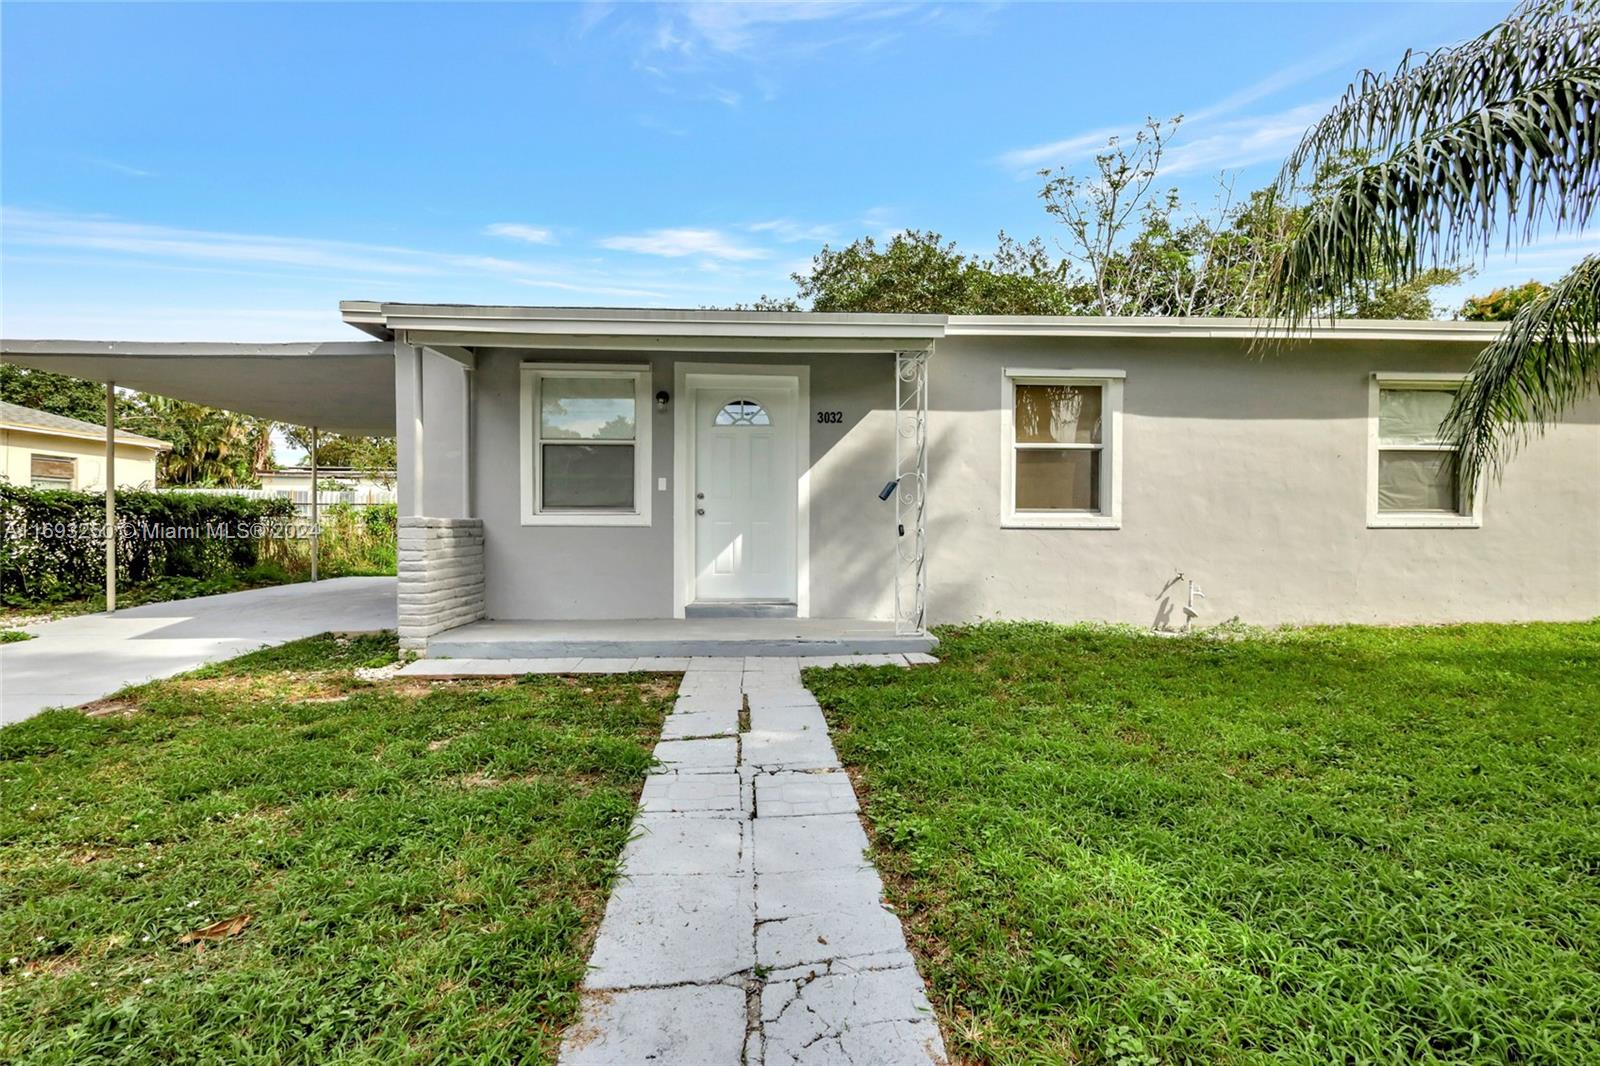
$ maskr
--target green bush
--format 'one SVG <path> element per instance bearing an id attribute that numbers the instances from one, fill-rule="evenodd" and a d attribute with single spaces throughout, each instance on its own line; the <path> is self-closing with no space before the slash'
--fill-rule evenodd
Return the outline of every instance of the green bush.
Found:
<path id="1" fill-rule="evenodd" d="M 319 575 L 325 577 L 394 575 L 397 563 L 397 507 L 393 504 L 361 506 L 335 504 L 322 509 L 319 515 Z M 288 535 L 275 536 L 262 546 L 262 564 L 276 567 L 298 580 L 310 576 L 310 542 L 303 527 Z"/>
<path id="2" fill-rule="evenodd" d="M 287 500 L 129 490 L 117 492 L 117 579 L 120 587 L 135 588 L 164 583 L 190 584 L 227 583 L 261 564 L 262 542 L 288 535 L 295 511 Z M 104 495 L 98 493 L 36 489 L 0 484 L 0 604 L 15 607 L 50 605 L 99 595 L 104 583 Z"/>

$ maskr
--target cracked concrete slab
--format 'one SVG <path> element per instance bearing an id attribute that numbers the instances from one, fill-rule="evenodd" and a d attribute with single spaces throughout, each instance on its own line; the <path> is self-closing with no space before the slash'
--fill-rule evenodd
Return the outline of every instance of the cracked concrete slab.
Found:
<path id="1" fill-rule="evenodd" d="M 810 913 L 757 922 L 756 959 L 760 967 L 784 967 L 833 961 L 842 957 L 904 955 L 907 947 L 898 917 L 878 902 L 813 909 Z"/>
<path id="2" fill-rule="evenodd" d="M 745 673 L 741 683 L 743 690 L 751 695 L 772 694 L 776 699 L 786 696 L 796 698 L 810 695 L 802 686 L 797 676 L 757 673 Z"/>
<path id="3" fill-rule="evenodd" d="M 647 778 L 640 796 L 639 810 L 641 814 L 679 814 L 722 813 L 730 817 L 743 817 L 741 777 L 734 773 L 706 773 L 702 774 L 654 774 Z"/>
<path id="4" fill-rule="evenodd" d="M 841 973 L 821 973 L 811 978 L 766 983 L 761 1000 L 764 1063 L 923 1063 L 942 1060 L 942 1048 L 920 977 L 911 965 L 886 969 Z M 936 1048 L 941 1058 L 931 1057 Z"/>
<path id="5" fill-rule="evenodd" d="M 593 673 L 618 673 L 633 672 L 637 670 L 639 660 L 635 657 L 588 657 L 580 659 L 577 665 L 569 671 L 576 674 Z"/>
<path id="6" fill-rule="evenodd" d="M 723 738 L 674 740 L 660 741 L 654 750 L 655 758 L 662 763 L 664 769 L 681 773 L 732 773 L 738 765 L 738 738 Z"/>
<path id="7" fill-rule="evenodd" d="M 754 866 L 757 876 L 866 866 L 867 839 L 858 819 L 848 814 L 786 817 L 770 819 L 759 817 L 760 801 L 758 796 L 757 804 L 758 817 L 753 820 L 753 845 Z"/>
<path id="8" fill-rule="evenodd" d="M 820 708 L 813 705 L 775 706 L 752 701 L 750 711 L 750 722 L 752 731 L 769 732 L 803 732 L 812 731 L 825 734 L 828 728 Z"/>
<path id="9" fill-rule="evenodd" d="M 713 814 L 678 815 L 650 813 L 640 815 L 634 822 L 634 834 L 624 849 L 621 862 L 630 877 L 665 874 L 682 875 L 715 875 L 742 874 L 748 869 L 744 833 L 746 824 L 742 818 L 720 817 Z"/>
<path id="10" fill-rule="evenodd" d="M 869 861 L 853 788 L 840 767 L 817 701 L 799 682 L 796 658 L 756 658 L 689 662 L 676 707 L 655 750 L 660 765 L 646 780 L 619 878 L 599 929 L 584 986 L 582 1019 L 567 1032 L 559 1059 L 570 1066 L 600 1063 L 701 1064 L 744 1066 L 826 1063 L 945 1063 L 942 1043 L 897 917 L 884 903 L 882 883 Z M 739 712 L 748 701 L 751 730 L 739 733 Z M 734 735 L 704 736 L 711 728 Z"/>
<path id="11" fill-rule="evenodd" d="M 813 769 L 836 769 L 840 765 L 831 743 L 825 731 L 752 731 L 743 735 L 742 744 L 743 758 L 746 764 L 762 768 Z"/>
<path id="12" fill-rule="evenodd" d="M 689 658 L 689 672 L 696 674 L 742 673 L 744 669 L 744 658 L 736 656 L 694 656 Z"/>
<path id="13" fill-rule="evenodd" d="M 763 818 L 834 814 L 856 814 L 859 808 L 849 777 L 842 771 L 813 772 L 787 771 L 757 775 L 754 783 L 757 808 Z"/>
<path id="14" fill-rule="evenodd" d="M 675 712 L 667 716 L 663 727 L 662 740 L 669 740 L 721 736 L 732 736 L 738 732 L 738 709 L 731 707 L 715 711 Z"/>
<path id="15" fill-rule="evenodd" d="M 675 702 L 672 713 L 678 714 L 720 713 L 730 711 L 737 715 L 744 705 L 743 693 L 731 689 L 725 692 L 690 695 L 680 695 Z"/>
<path id="16" fill-rule="evenodd" d="M 602 920 L 584 984 L 588 989 L 617 989 L 719 982 L 749 970 L 754 966 L 753 925 L 753 886 L 748 875 L 711 876 L 677 875 L 637 877 L 629 875 L 618 880 Z"/>
<path id="17" fill-rule="evenodd" d="M 807 707 L 821 709 L 814 695 L 805 689 L 786 689 L 768 688 L 747 693 L 749 706 L 753 709 L 759 708 Z"/>
<path id="18" fill-rule="evenodd" d="M 756 916 L 758 923 L 814 913 L 832 907 L 882 906 L 882 884 L 876 870 L 870 866 L 797 872 L 784 876 L 763 878 L 756 902 Z"/>
<path id="19" fill-rule="evenodd" d="M 712 1063 L 739 1063 L 745 1033 L 743 1027 L 707 1023 L 711 1019 L 743 1016 L 747 995 L 741 987 L 716 984 L 611 992 L 590 992 L 583 995 L 582 1020 L 568 1031 L 560 1052 L 560 1061 L 571 1066 L 701 1066 Z"/>
<path id="20" fill-rule="evenodd" d="M 828 1033 L 796 1046 L 781 1033 L 768 1039 L 764 1049 L 761 1066 L 925 1066 L 929 1063 L 944 1063 L 942 1041 L 936 1025 L 932 1020 L 899 1020 L 851 1027 L 836 1033 Z"/>

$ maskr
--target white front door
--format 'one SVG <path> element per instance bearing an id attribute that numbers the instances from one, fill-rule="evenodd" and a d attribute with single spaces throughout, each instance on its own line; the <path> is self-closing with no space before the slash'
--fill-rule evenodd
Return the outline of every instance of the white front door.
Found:
<path id="1" fill-rule="evenodd" d="M 755 601 L 794 602 L 796 591 L 796 539 L 797 483 L 795 447 L 798 392 L 792 380 L 780 378 L 729 380 L 695 386 L 695 472 L 692 497 L 696 573 L 695 598 L 699 601 Z"/>

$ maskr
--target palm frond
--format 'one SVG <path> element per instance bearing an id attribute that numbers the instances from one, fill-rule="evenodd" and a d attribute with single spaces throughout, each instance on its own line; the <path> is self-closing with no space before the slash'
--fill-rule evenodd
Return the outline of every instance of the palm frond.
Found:
<path id="1" fill-rule="evenodd" d="M 1457 396 L 1443 426 L 1445 437 L 1460 447 L 1460 470 L 1465 490 L 1470 494 L 1485 471 L 1496 471 L 1524 440 L 1559 418 L 1568 407 L 1600 387 L 1600 255 L 1585 258 L 1545 294 L 1521 308 L 1501 336 L 1477 356 L 1469 379 Z"/>
<path id="2" fill-rule="evenodd" d="M 1408 52 L 1392 73 L 1363 71 L 1332 110 L 1308 131 L 1279 174 L 1279 194 L 1288 197 L 1314 183 L 1323 166 L 1352 151 L 1367 151 L 1381 155 L 1436 128 L 1458 122 L 1474 112 L 1515 97 L 1556 74 L 1595 64 L 1600 52 L 1600 0 L 1527 0 L 1502 23 L 1464 44 L 1428 52 Z"/>
<path id="3" fill-rule="evenodd" d="M 1384 160 L 1354 169 L 1313 204 L 1276 267 L 1273 313 L 1293 323 L 1316 315 L 1336 297 L 1372 276 L 1412 277 L 1427 266 L 1456 261 L 1465 250 L 1482 253 L 1497 234 L 1526 241 L 1546 221 L 1558 230 L 1583 227 L 1600 195 L 1600 67 L 1597 63 L 1526 87 L 1516 96 L 1484 106 L 1447 125 L 1422 133 Z"/>

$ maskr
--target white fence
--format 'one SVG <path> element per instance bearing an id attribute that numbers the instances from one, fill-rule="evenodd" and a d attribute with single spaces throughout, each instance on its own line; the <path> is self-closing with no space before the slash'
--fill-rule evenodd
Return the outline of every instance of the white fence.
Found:
<path id="1" fill-rule="evenodd" d="M 165 487 L 161 490 L 203 495 L 229 495 L 255 499 L 289 499 L 302 514 L 309 514 L 311 503 L 309 488 L 304 490 L 215 487 L 197 488 Z M 397 503 L 397 494 L 393 488 L 369 488 L 342 490 L 319 489 L 318 506 L 323 508 L 337 504 L 344 504 L 359 507 Z"/>

